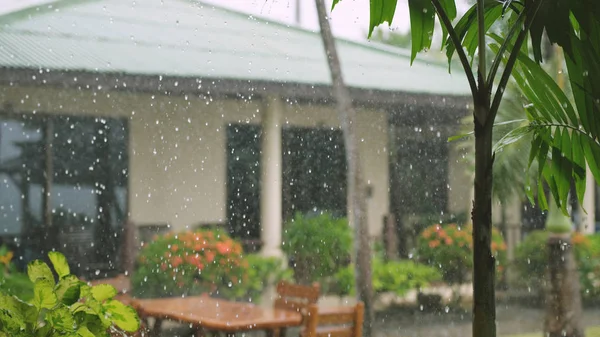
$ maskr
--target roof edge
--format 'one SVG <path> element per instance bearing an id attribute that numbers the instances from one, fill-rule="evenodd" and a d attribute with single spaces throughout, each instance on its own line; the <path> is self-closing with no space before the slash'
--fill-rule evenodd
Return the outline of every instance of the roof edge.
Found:
<path id="1" fill-rule="evenodd" d="M 47 13 L 63 8 L 67 8 L 78 4 L 95 2 L 102 1 L 100 0 L 56 0 L 56 1 L 39 4 L 35 4 L 31 6 L 23 8 L 22 9 L 0 15 L 0 24 L 4 25 L 12 23 L 26 19 L 31 17 Z"/>
<path id="2" fill-rule="evenodd" d="M 314 85 L 291 82 L 285 83 L 260 80 L 250 80 L 172 76 L 147 75 L 116 73 L 106 73 L 79 71 L 42 71 L 31 68 L 14 68 L 0 67 L 0 85 L 17 86 L 36 86 L 43 87 L 50 86 L 66 89 L 79 89 L 92 88 L 96 90 L 155 93 L 173 95 L 195 94 L 209 97 L 214 96 L 225 96 L 243 98 L 254 96 L 261 96 L 278 95 L 289 99 L 335 102 L 331 85 Z M 355 103 L 369 106 L 384 107 L 418 106 L 466 111 L 470 108 L 471 97 L 464 95 L 444 95 L 424 93 L 418 93 L 350 87 L 351 95 Z"/>

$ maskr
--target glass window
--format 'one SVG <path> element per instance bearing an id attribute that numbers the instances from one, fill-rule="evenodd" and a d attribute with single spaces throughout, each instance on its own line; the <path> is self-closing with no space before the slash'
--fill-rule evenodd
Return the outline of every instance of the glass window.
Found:
<path id="1" fill-rule="evenodd" d="M 89 117 L 54 116 L 50 117 L 24 117 L 2 116 L 0 120 L 0 171 L 3 187 L 0 191 L 0 215 L 7 225 L 2 236 L 15 237 L 25 261 L 43 256 L 45 251 L 57 249 L 79 262 L 73 269 L 80 274 L 93 270 L 112 270 L 118 260 L 120 231 L 127 216 L 127 185 L 128 167 L 127 124 L 124 120 Z M 43 192 L 49 187 L 49 193 Z"/>

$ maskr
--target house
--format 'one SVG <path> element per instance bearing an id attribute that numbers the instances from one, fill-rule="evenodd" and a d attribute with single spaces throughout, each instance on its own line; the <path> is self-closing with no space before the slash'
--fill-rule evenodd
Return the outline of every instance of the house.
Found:
<path id="1" fill-rule="evenodd" d="M 89 270 L 111 269 L 118 261 L 119 240 L 125 223 L 144 229 L 166 226 L 175 231 L 203 225 L 221 225 L 246 242 L 258 241 L 263 254 L 280 255 L 281 229 L 293 213 L 325 210 L 344 215 L 346 211 L 345 155 L 342 136 L 334 104 L 326 60 L 319 34 L 197 2 L 184 0 L 90 1 L 65 0 L 0 16 L 0 216 L 3 238 L 17 241 L 25 260 L 51 248 L 65 250 Z M 470 184 L 458 151 L 445 140 L 456 133 L 460 117 L 467 115 L 469 98 L 466 80 L 458 70 L 449 74 L 445 64 L 419 59 L 411 66 L 408 52 L 375 44 L 337 40 L 343 70 L 358 111 L 361 160 L 369 187 L 368 220 L 371 236 L 380 237 L 385 217 L 392 213 L 455 214 L 467 212 L 470 202 Z"/>

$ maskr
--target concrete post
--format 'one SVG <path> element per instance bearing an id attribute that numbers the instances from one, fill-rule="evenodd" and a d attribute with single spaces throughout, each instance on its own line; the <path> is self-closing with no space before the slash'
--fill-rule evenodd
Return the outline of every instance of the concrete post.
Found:
<path id="1" fill-rule="evenodd" d="M 583 203 L 583 207 L 587 213 L 581 211 L 582 216 L 581 219 L 579 231 L 584 234 L 593 234 L 595 231 L 595 211 L 595 203 L 596 183 L 592 174 L 591 170 L 587 166 L 586 173 L 586 191 L 584 197 Z"/>
<path id="2" fill-rule="evenodd" d="M 275 97 L 269 97 L 265 100 L 262 115 L 261 158 L 261 193 L 260 200 L 261 212 L 260 216 L 261 222 L 261 237 L 263 245 L 261 253 L 266 256 L 282 257 L 281 245 L 282 221 L 282 126 L 281 124 L 283 105 L 280 99 Z"/>

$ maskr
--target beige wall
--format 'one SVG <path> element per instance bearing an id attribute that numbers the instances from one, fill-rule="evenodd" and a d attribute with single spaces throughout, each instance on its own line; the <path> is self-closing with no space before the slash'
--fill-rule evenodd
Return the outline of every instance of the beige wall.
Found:
<path id="1" fill-rule="evenodd" d="M 203 98 L 144 94 L 96 92 L 50 88 L 28 88 L 0 87 L 0 103 L 11 103 L 15 111 L 124 117 L 130 120 L 130 206 L 131 218 L 137 225 L 167 223 L 178 229 L 204 222 L 224 222 L 226 215 L 226 137 L 225 128 L 230 122 L 259 124 L 264 103 L 259 100 L 247 102 L 239 100 L 216 100 L 208 101 Z M 371 235 L 380 235 L 383 215 L 388 212 L 388 169 L 386 117 L 384 112 L 360 110 L 358 131 L 361 139 L 361 150 L 366 180 L 373 186 L 373 195 L 368 204 L 368 212 Z M 336 113 L 330 106 L 286 104 L 283 113 L 284 125 L 322 126 L 339 127 Z"/>

